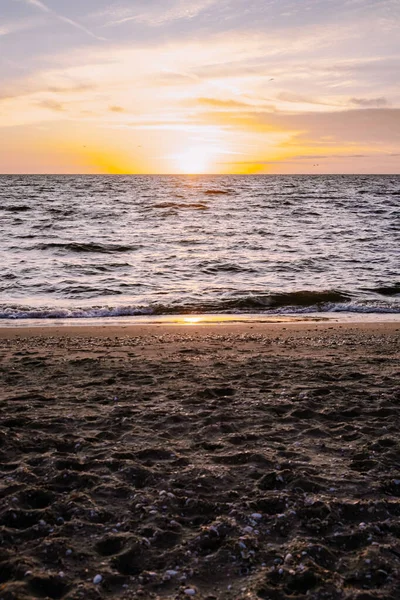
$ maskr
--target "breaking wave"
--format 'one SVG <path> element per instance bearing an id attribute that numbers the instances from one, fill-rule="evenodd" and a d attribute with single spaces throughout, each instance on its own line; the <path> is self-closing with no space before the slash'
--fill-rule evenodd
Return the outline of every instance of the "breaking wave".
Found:
<path id="1" fill-rule="evenodd" d="M 327 291 L 299 291 L 291 293 L 276 293 L 256 295 L 250 295 L 229 299 L 212 300 L 204 302 L 161 304 L 157 303 L 146 305 L 136 305 L 76 307 L 33 307 L 13 304 L 9 305 L 0 305 L 0 319 L 65 319 L 123 317 L 146 315 L 156 315 L 229 314 L 301 314 L 323 312 L 385 313 L 400 314 L 400 303 L 375 300 L 366 301 L 353 299 L 350 294 L 334 290 Z"/>

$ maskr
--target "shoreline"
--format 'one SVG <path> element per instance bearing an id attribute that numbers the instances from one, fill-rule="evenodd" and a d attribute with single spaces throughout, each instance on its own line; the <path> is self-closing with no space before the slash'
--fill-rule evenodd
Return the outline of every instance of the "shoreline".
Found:
<path id="1" fill-rule="evenodd" d="M 110 332 L 122 329 L 136 333 L 141 331 L 161 328 L 181 330 L 186 328 L 202 330 L 206 329 L 234 327 L 253 328 L 265 329 L 271 326 L 284 327 L 300 327 L 315 324 L 355 326 L 392 324 L 400 326 L 400 313 L 313 313 L 311 314 L 290 314 L 278 315 L 256 314 L 195 314 L 101 318 L 39 319 L 0 320 L 0 338 L 17 335 L 32 335 L 41 332 L 45 335 L 57 332 L 68 334 L 72 332 L 76 334 L 79 330 L 87 335 L 88 331 L 101 331 L 105 329 Z"/>
<path id="2" fill-rule="evenodd" d="M 284 337 L 296 336 L 301 338 L 306 332 L 313 333 L 319 332 L 329 335 L 335 332 L 350 332 L 371 334 L 375 333 L 388 334 L 393 334 L 400 331 L 400 321 L 323 321 L 302 321 L 260 322 L 256 321 L 242 322 L 187 323 L 183 322 L 127 324 L 77 325 L 43 325 L 20 327 L 0 327 L 0 340 L 21 340 L 33 338 L 72 339 L 80 338 L 107 339 L 148 338 L 151 344 L 157 336 L 193 337 L 199 339 L 215 336 L 233 335 L 237 336 L 258 335 L 268 338 L 279 334 Z"/>

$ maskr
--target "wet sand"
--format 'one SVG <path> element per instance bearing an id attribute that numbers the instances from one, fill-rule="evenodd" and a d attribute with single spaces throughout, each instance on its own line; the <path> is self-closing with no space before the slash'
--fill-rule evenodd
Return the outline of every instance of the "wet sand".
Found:
<path id="1" fill-rule="evenodd" d="M 353 324 L 314 323 L 75 327 L 0 329 L 0 599 L 5 600 L 36 598 L 79 600 L 158 598 L 306 600 L 398 600 L 400 596 L 400 527 L 399 350 L 400 322 Z"/>

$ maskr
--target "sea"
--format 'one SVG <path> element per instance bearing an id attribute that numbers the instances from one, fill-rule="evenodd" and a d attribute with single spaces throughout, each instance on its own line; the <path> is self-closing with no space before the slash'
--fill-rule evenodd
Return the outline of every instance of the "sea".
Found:
<path id="1" fill-rule="evenodd" d="M 212 314 L 221 315 L 393 314 L 400 313 L 400 175 L 286 175 L 101 176 L 0 175 L 0 319 L 7 321 L 99 318 L 114 320 L 123 317 Z"/>

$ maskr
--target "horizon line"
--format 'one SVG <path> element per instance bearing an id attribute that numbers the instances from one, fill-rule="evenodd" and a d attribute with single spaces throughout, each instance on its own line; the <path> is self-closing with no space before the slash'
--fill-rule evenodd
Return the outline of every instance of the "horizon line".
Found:
<path id="1" fill-rule="evenodd" d="M 379 172 L 373 173 L 353 172 L 355 173 L 332 173 L 328 172 L 320 173 L 236 173 L 128 173 L 81 173 L 77 172 L 65 173 L 28 173 L 0 173 L 0 177 L 19 176 L 81 176 L 102 177 L 106 176 L 111 177 L 122 177 L 126 176 L 135 177 L 156 177 L 163 176 L 186 177 L 211 177 L 215 176 L 222 177 L 229 177 L 236 176 L 240 177 L 287 176 L 369 176 L 400 176 L 400 172 L 384 173 Z"/>

